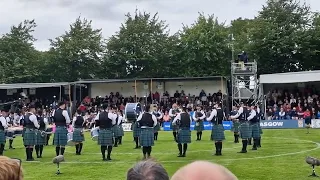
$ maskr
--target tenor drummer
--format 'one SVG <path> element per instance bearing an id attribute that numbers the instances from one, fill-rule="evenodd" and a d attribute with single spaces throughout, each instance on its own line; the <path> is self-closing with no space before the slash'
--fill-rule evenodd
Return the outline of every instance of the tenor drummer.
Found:
<path id="1" fill-rule="evenodd" d="M 2 156 L 4 151 L 6 140 L 5 134 L 5 130 L 8 128 L 6 118 L 5 120 L 6 113 L 3 108 L 2 110 L 1 108 L 0 119 L 0 156 Z"/>
<path id="2" fill-rule="evenodd" d="M 65 102 L 61 101 L 63 102 L 59 102 L 58 105 L 59 108 L 54 111 L 52 115 L 56 128 L 56 130 L 54 136 L 54 144 L 56 147 L 56 156 L 60 155 L 64 155 L 65 149 L 65 147 L 67 144 L 68 139 L 67 134 L 68 132 L 67 127 L 69 126 L 70 122 L 70 118 L 68 112 L 64 109 L 66 109 L 66 105 Z"/>
<path id="3" fill-rule="evenodd" d="M 212 122 L 213 126 L 212 127 L 211 140 L 215 141 L 215 145 L 216 151 L 215 155 L 217 156 L 221 156 L 222 154 L 222 141 L 225 140 L 225 137 L 223 124 L 223 120 L 225 116 L 225 114 L 221 107 L 221 104 L 217 104 L 216 106 L 215 104 L 216 109 L 213 109 L 211 113 L 209 118 L 206 120 L 211 121 L 215 118 L 215 122 Z"/>
<path id="4" fill-rule="evenodd" d="M 152 150 L 152 146 L 154 146 L 154 132 L 153 128 L 157 125 L 157 119 L 153 114 L 153 113 L 150 108 L 150 105 L 146 105 L 145 110 L 146 111 L 138 116 L 137 121 L 138 122 L 141 129 L 140 140 L 140 145 L 142 146 L 143 158 L 145 159 L 150 157 L 151 155 Z"/>
<path id="5" fill-rule="evenodd" d="M 191 133 L 190 128 L 192 120 L 189 114 L 186 109 L 186 107 L 182 107 L 182 112 L 177 115 L 173 121 L 174 124 L 178 124 L 179 130 L 177 136 L 177 140 L 179 153 L 178 157 L 186 157 L 186 152 L 188 147 L 188 143 L 191 143 Z M 179 123 L 176 122 L 180 121 L 179 122 Z"/>
<path id="6" fill-rule="evenodd" d="M 24 140 L 24 145 L 26 148 L 26 153 L 27 161 L 32 161 L 34 160 L 33 155 L 33 149 L 36 144 L 36 129 L 40 128 L 39 127 L 38 121 L 36 116 L 35 113 L 35 107 L 32 103 L 28 108 L 29 108 L 29 112 L 24 116 L 24 122 L 26 129 L 24 135 L 23 142 Z"/>
<path id="7" fill-rule="evenodd" d="M 118 144 L 121 145 L 122 143 L 122 138 L 124 135 L 124 131 L 122 126 L 124 119 L 123 120 L 123 115 L 121 110 L 120 109 L 117 113 L 118 117 L 118 121 L 116 122 L 118 122 L 119 130 L 120 130 L 118 140 Z"/>
<path id="8" fill-rule="evenodd" d="M 39 126 L 39 128 L 36 135 L 36 145 L 35 147 L 37 158 L 42 158 L 42 154 L 43 152 L 44 146 L 46 143 L 46 128 L 48 124 L 47 119 L 45 119 L 43 115 L 43 112 L 40 108 L 37 112 L 37 118 Z"/>
<path id="9" fill-rule="evenodd" d="M 103 110 L 100 112 L 98 114 L 95 118 L 96 127 L 99 127 L 99 132 L 98 143 L 101 147 L 102 159 L 104 161 L 110 161 L 111 159 L 111 154 L 113 146 L 113 136 L 112 127 L 116 122 L 116 116 L 114 113 L 115 109 L 113 108 L 109 113 L 108 108 L 108 104 L 103 104 Z M 105 153 L 107 149 L 107 157 L 106 159 Z"/>
<path id="10" fill-rule="evenodd" d="M 204 120 L 206 116 L 205 115 L 204 111 L 202 110 L 201 106 L 196 107 L 197 111 L 193 113 L 193 118 L 195 122 L 195 128 L 194 128 L 197 132 L 197 141 L 200 141 L 202 138 L 202 132 L 204 129 Z"/>
<path id="11" fill-rule="evenodd" d="M 173 132 L 174 139 L 176 142 L 177 138 L 176 140 L 177 136 L 178 126 L 173 124 L 174 123 L 172 123 L 177 114 L 180 113 L 178 109 L 178 107 L 176 103 L 175 102 L 172 106 L 172 107 L 169 111 L 169 115 L 171 119 L 170 128 L 171 128 Z"/>
<path id="12" fill-rule="evenodd" d="M 84 136 L 83 130 L 84 124 L 85 123 L 84 119 L 82 115 L 82 111 L 79 109 L 78 109 L 74 118 L 73 117 L 72 125 L 74 129 L 73 134 L 73 142 L 75 142 L 76 151 L 76 155 L 81 155 L 82 150 L 83 146 L 83 142 L 85 141 Z"/>

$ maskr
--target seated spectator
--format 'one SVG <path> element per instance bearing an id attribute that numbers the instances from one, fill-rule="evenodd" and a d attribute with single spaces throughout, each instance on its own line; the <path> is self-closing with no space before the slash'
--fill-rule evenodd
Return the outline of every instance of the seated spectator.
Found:
<path id="1" fill-rule="evenodd" d="M 232 174 L 229 170 L 224 167 L 220 165 L 204 161 L 196 161 L 181 168 L 172 176 L 171 180 L 209 180 L 207 179 L 214 180 L 237 180 L 237 177 Z"/>
<path id="2" fill-rule="evenodd" d="M 285 113 L 283 108 L 280 108 L 280 111 L 278 115 L 279 116 L 279 120 L 284 120 L 286 115 L 286 113 Z"/>
<path id="3" fill-rule="evenodd" d="M 0 156 L 0 179 L 3 180 L 23 180 L 23 171 L 21 165 L 21 160 L 14 159 L 10 159 L 10 158 L 4 156 Z"/>
<path id="4" fill-rule="evenodd" d="M 138 162 L 135 166 L 129 169 L 127 173 L 127 180 L 169 180 L 169 176 L 167 172 L 162 165 L 154 161 L 149 159 L 150 160 L 142 161 Z"/>

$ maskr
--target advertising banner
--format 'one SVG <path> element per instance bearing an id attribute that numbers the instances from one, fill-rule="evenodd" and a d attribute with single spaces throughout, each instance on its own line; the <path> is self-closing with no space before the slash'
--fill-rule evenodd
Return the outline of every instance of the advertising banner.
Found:
<path id="1" fill-rule="evenodd" d="M 320 119 L 312 119 L 311 122 L 311 127 L 314 128 L 320 128 Z"/>
<path id="2" fill-rule="evenodd" d="M 304 124 L 303 120 L 264 120 L 260 122 L 260 124 L 261 128 L 268 129 L 288 129 L 303 128 L 304 126 Z"/>
<path id="3" fill-rule="evenodd" d="M 230 121 L 223 121 L 223 125 L 225 130 L 231 130 L 232 124 L 232 122 Z M 205 121 L 204 124 L 204 130 L 211 130 L 212 128 L 212 123 L 210 122 Z M 170 128 L 170 122 L 164 122 L 164 126 L 163 129 L 164 131 L 168 131 L 172 130 Z M 195 124 L 195 122 L 192 122 L 190 130 L 194 130 Z"/>

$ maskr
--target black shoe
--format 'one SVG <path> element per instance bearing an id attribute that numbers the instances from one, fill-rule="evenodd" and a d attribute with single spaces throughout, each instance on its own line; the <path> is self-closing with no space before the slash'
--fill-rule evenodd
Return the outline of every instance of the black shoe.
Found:
<path id="1" fill-rule="evenodd" d="M 186 155 L 184 154 L 182 154 L 182 157 L 186 157 Z"/>
<path id="2" fill-rule="evenodd" d="M 111 161 L 112 160 L 109 156 L 109 158 L 107 158 L 107 161 Z"/>
<path id="3" fill-rule="evenodd" d="M 239 153 L 247 153 L 247 150 L 240 150 L 242 151 L 238 152 Z"/>
<path id="4" fill-rule="evenodd" d="M 257 150 L 257 147 L 253 147 L 252 150 Z"/>
<path id="5" fill-rule="evenodd" d="M 102 161 L 109 161 L 105 158 L 103 158 Z"/>
<path id="6" fill-rule="evenodd" d="M 140 149 L 140 147 L 136 147 L 133 149 Z"/>
<path id="7" fill-rule="evenodd" d="M 182 154 L 180 154 L 176 157 L 182 157 Z"/>
<path id="8" fill-rule="evenodd" d="M 38 154 L 37 157 L 37 158 L 41 158 Z"/>
<path id="9" fill-rule="evenodd" d="M 118 147 L 118 145 L 114 145 L 113 147 Z"/>

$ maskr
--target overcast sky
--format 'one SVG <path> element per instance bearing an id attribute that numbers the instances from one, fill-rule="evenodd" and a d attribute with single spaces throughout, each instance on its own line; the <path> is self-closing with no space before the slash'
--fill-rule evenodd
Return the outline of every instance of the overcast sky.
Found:
<path id="1" fill-rule="evenodd" d="M 47 50 L 49 47 L 48 39 L 57 37 L 69 29 L 69 25 L 80 15 L 93 21 L 94 28 L 103 28 L 103 34 L 106 38 L 111 36 L 118 30 L 120 25 L 124 20 L 124 15 L 128 12 L 133 12 L 136 8 L 149 12 L 154 13 L 158 12 L 161 19 L 166 20 L 169 25 L 171 32 L 177 32 L 182 26 L 182 24 L 192 24 L 198 16 L 198 12 L 203 12 L 207 14 L 214 14 L 218 17 L 220 21 L 225 21 L 228 23 L 232 20 L 239 17 L 249 18 L 253 18 L 261 8 L 266 0 L 0 0 L 0 34 L 6 33 L 10 30 L 10 26 L 17 24 L 25 19 L 35 19 L 38 26 L 34 34 L 38 40 L 35 44 L 36 48 L 40 50 Z M 307 0 L 306 2 L 311 5 L 312 10 L 316 11 L 320 10 L 320 0 Z"/>

